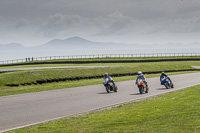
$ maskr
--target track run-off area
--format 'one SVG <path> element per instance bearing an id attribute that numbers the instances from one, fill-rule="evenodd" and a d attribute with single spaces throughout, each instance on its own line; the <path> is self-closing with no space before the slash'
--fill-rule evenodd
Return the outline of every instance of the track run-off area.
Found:
<path id="1" fill-rule="evenodd" d="M 1 96 L 0 99 L 0 132 L 3 132 L 19 128 L 37 124 L 66 117 L 68 117 L 80 114 L 86 113 L 91 111 L 98 110 L 134 101 L 136 101 L 158 95 L 174 91 L 175 91 L 200 84 L 200 73 L 193 73 L 174 75 L 170 76 L 173 82 L 175 87 L 171 89 L 166 89 L 164 86 L 160 85 L 159 77 L 151 78 L 146 78 L 150 88 L 149 93 L 143 94 L 139 94 L 139 90 L 135 84 L 135 79 L 129 81 L 115 82 L 118 87 L 118 92 L 107 93 L 103 84 L 63 89 L 47 91 L 32 93 L 22 94 L 7 96 Z"/>

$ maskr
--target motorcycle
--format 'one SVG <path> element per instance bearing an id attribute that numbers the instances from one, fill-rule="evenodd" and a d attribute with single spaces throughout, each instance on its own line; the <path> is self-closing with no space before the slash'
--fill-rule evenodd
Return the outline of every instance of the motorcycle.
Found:
<path id="1" fill-rule="evenodd" d="M 138 79 L 137 81 L 137 85 L 139 89 L 140 94 L 147 93 L 148 93 L 149 88 L 148 90 L 148 88 L 142 79 Z"/>
<path id="2" fill-rule="evenodd" d="M 103 83 L 106 89 L 107 93 L 111 93 L 109 92 L 112 91 L 117 92 L 117 88 L 118 89 L 116 85 L 111 82 L 110 82 L 108 78 L 105 78 L 103 81 Z"/>
<path id="3" fill-rule="evenodd" d="M 165 89 L 174 88 L 174 86 L 172 82 L 170 82 L 170 81 L 165 75 L 162 79 L 161 77 L 161 85 L 163 85 L 167 88 Z"/>

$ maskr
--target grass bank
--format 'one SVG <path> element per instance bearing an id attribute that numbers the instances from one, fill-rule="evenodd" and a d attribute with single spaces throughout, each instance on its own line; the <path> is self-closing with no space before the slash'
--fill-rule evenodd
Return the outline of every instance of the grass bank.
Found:
<path id="1" fill-rule="evenodd" d="M 103 80 L 104 79 L 85 79 L 87 80 L 71 81 L 50 83 L 46 84 L 38 85 L 24 86 L 14 87 L 4 86 L 0 86 L 0 96 L 4 96 L 11 95 L 20 94 L 36 92 L 52 90 L 60 89 L 65 88 L 69 88 L 83 86 L 93 85 L 98 84 L 102 84 Z M 115 82 L 131 80 L 135 80 L 136 78 L 136 76 L 124 76 L 122 77 L 114 77 Z M 190 71 L 188 72 L 180 72 L 168 73 L 168 75 L 182 74 L 185 73 L 194 73 L 194 71 L 190 72 Z M 157 77 L 161 75 L 159 74 L 147 74 L 146 77 L 147 78 Z M 103 84 L 102 87 L 104 87 Z"/>
<path id="2" fill-rule="evenodd" d="M 113 108 L 98 112 L 92 112 L 86 115 L 63 119 L 28 127 L 12 131 L 10 133 L 28 133 L 26 132 L 34 133 L 38 132 L 43 133 L 58 133 L 62 132 L 75 133 L 107 133 L 111 132 L 120 133 L 118 132 L 125 133 L 133 132 L 140 133 L 153 133 L 157 132 L 168 133 L 189 133 L 200 132 L 200 102 L 199 98 L 200 92 L 200 85 L 192 87 L 182 90 L 151 98 L 143 101 L 130 103 Z"/>
<path id="3" fill-rule="evenodd" d="M 191 61 L 186 61 L 184 62 L 175 62 L 177 63 L 171 62 L 163 62 L 143 63 L 129 63 L 129 65 L 125 65 L 118 67 L 114 67 L 94 68 L 78 68 L 58 69 L 50 69 L 32 70 L 20 71 L 5 73 L 1 74 L 0 79 L 0 86 L 4 86 L 7 84 L 18 84 L 30 82 L 34 82 L 37 80 L 47 79 L 64 78 L 72 78 L 76 77 L 87 76 L 102 75 L 107 72 L 110 74 L 132 73 L 135 73 L 139 71 L 147 72 L 152 71 L 157 71 L 176 70 L 191 69 L 192 67 L 190 66 L 200 66 L 200 62 L 198 61 L 189 62 Z"/>
<path id="4" fill-rule="evenodd" d="M 100 84 L 102 83 L 102 79 L 83 80 L 75 81 L 68 81 L 56 83 L 51 83 L 39 85 L 36 85 L 32 84 L 27 86 L 11 87 L 6 86 L 6 84 L 13 84 L 32 83 L 37 81 L 38 80 L 48 79 L 63 78 L 71 77 L 84 76 L 103 75 L 106 71 L 110 74 L 131 73 L 137 72 L 140 71 L 146 72 L 151 71 L 161 71 L 172 70 L 189 69 L 193 68 L 190 66 L 200 66 L 200 62 L 198 61 L 185 61 L 183 62 L 165 62 L 143 63 L 129 63 L 121 64 L 123 66 L 119 67 L 115 67 L 95 68 L 81 68 L 59 69 L 52 69 L 34 70 L 20 71 L 5 73 L 0 74 L 0 96 L 11 95 L 25 93 L 36 92 L 40 91 L 57 89 L 73 87 L 80 86 L 84 86 L 94 84 Z M 122 81 L 122 77 L 116 78 L 118 77 L 114 77 L 115 80 L 120 79 L 117 81 Z M 135 79 L 135 76 L 126 76 L 131 79 Z M 119 65 L 120 64 L 115 64 L 115 65 Z"/>

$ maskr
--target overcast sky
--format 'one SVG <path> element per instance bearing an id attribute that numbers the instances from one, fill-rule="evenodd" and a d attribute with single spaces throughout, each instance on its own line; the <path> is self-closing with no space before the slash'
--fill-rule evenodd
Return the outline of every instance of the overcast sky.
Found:
<path id="1" fill-rule="evenodd" d="M 75 36 L 79 36 L 92 41 L 111 42 L 140 43 L 149 43 L 147 44 L 156 43 L 167 43 L 172 42 L 185 43 L 200 42 L 200 0 L 0 0 L 0 44 L 13 43 L 20 43 L 26 46 L 32 46 L 46 43 L 53 39 L 64 39 Z"/>

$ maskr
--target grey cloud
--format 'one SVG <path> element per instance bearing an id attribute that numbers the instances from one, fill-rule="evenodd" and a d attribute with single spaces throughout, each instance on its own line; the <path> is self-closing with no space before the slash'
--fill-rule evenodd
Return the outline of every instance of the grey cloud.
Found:
<path id="1" fill-rule="evenodd" d="M 40 28 L 39 33 L 43 33 L 44 36 L 48 36 L 48 37 L 57 35 L 57 34 L 61 33 L 65 33 L 70 32 L 79 33 L 80 31 L 84 31 L 84 34 L 102 35 L 105 34 L 114 34 L 124 32 L 128 31 L 126 30 L 134 29 L 136 23 L 139 24 L 138 20 L 132 18 L 128 16 L 126 16 L 119 12 L 115 12 L 104 16 L 99 16 L 91 18 L 82 17 L 78 15 L 68 15 L 56 14 L 50 17 L 47 22 L 44 23 Z"/>
<path id="2" fill-rule="evenodd" d="M 181 2 L 181 0 L 167 0 L 169 1 L 161 0 L 153 0 L 149 1 L 145 0 L 124 0 L 123 2 L 120 0 L 83 0 L 75 0 L 77 1 L 71 0 L 37 0 L 31 1 L 33 0 L 1 0 L 0 3 L 0 12 L 5 15 L 4 16 L 4 17 L 8 16 L 10 18 L 15 18 L 20 17 L 31 18 L 43 17 L 51 15 L 56 13 L 72 15 L 76 14 L 82 16 L 93 16 L 91 17 L 102 15 L 106 15 L 113 12 L 119 11 L 122 13 L 132 17 L 143 18 L 143 19 L 152 17 L 153 18 L 159 17 L 162 15 L 166 15 L 168 12 L 173 11 L 182 6 L 185 7 L 188 3 L 189 2 Z M 194 3 L 195 2 L 191 2 L 189 3 Z M 192 1 L 194 0 L 189 0 Z"/>
<path id="3" fill-rule="evenodd" d="M 118 36 L 125 38 L 134 34 L 135 36 L 161 35 L 160 33 L 187 33 L 200 32 L 200 28 L 199 24 L 200 2 L 199 0 L 131 0 L 61 0 L 14 0 L 0 0 L 0 35 L 9 36 L 7 41 L 11 40 L 15 41 L 15 39 L 22 40 L 24 35 L 28 38 L 39 39 L 43 39 L 65 38 L 71 36 L 82 36 L 106 38 Z"/>
<path id="4" fill-rule="evenodd" d="M 20 20 L 15 21 L 17 22 L 12 23 L 6 27 L 8 28 L 6 29 L 13 30 L 14 29 L 19 30 L 27 26 L 29 26 L 29 24 L 30 24 L 28 20 L 24 19 L 20 19 Z"/>
<path id="5" fill-rule="evenodd" d="M 67 32 L 71 30 L 72 30 L 72 32 L 76 29 L 78 28 L 76 27 L 81 25 L 81 21 L 82 21 L 80 16 L 76 15 L 68 15 L 56 14 L 51 16 L 50 17 L 46 22 L 45 22 L 41 25 L 38 31 L 39 34 L 42 34 L 47 37 L 51 37 L 56 36 L 61 32 Z"/>
<path id="6" fill-rule="evenodd" d="M 165 19 L 165 21 L 161 21 L 156 24 L 154 28 L 155 29 L 159 30 L 157 31 L 161 31 L 176 33 L 183 33 L 196 32 L 200 32 L 200 24 L 199 26 L 200 20 L 200 16 L 198 17 L 189 18 L 185 19 L 181 18 L 169 19 Z"/>
<path id="7" fill-rule="evenodd" d="M 113 13 L 108 15 L 104 17 L 99 17 L 93 20 L 97 20 L 99 21 L 95 21 L 94 24 L 97 27 L 99 27 L 99 31 L 95 34 L 99 35 L 116 34 L 120 34 L 124 32 L 130 31 L 134 31 L 137 26 L 139 22 L 138 20 L 130 17 L 131 16 L 126 16 L 124 15 L 120 12 L 115 12 Z"/>

